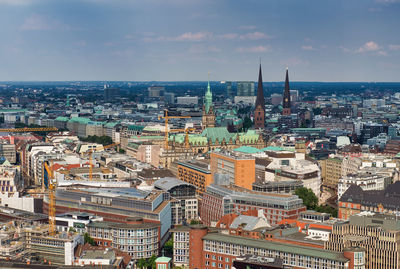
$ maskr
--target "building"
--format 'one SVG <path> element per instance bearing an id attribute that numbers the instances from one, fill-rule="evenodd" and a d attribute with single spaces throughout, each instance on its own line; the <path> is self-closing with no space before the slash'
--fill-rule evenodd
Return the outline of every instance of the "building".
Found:
<path id="1" fill-rule="evenodd" d="M 70 212 L 68 213 L 60 214 L 56 216 L 56 227 L 59 232 L 67 232 L 71 230 L 73 230 L 81 234 L 83 234 L 87 231 L 86 227 L 89 223 L 94 222 L 98 222 L 103 221 L 103 218 L 95 215 L 83 212 Z"/>
<path id="2" fill-rule="evenodd" d="M 155 86 L 152 86 L 148 87 L 148 94 L 149 98 L 159 98 L 164 95 L 165 87 Z"/>
<path id="3" fill-rule="evenodd" d="M 237 84 L 237 96 L 255 96 L 255 89 L 254 82 L 252 81 L 238 81 Z"/>
<path id="4" fill-rule="evenodd" d="M 210 88 L 210 84 L 208 80 L 208 82 L 207 89 L 203 106 L 202 121 L 202 126 L 203 130 L 206 128 L 211 127 L 215 127 L 215 115 L 213 106 L 212 101 L 212 94 Z"/>
<path id="5" fill-rule="evenodd" d="M 11 164 L 15 164 L 16 162 L 16 148 L 14 144 L 4 143 L 0 143 L 0 157 L 3 157 L 8 160 Z"/>
<path id="6" fill-rule="evenodd" d="M 324 160 L 320 160 L 319 163 L 321 167 L 322 175 L 322 180 L 324 185 L 334 189 L 336 189 L 338 185 L 339 180 L 342 176 L 342 159 L 338 158 L 329 158 Z"/>
<path id="7" fill-rule="evenodd" d="M 126 154 L 130 156 L 131 156 L 137 160 L 142 162 L 151 164 L 154 167 L 158 167 L 160 164 L 160 155 L 161 149 L 160 145 L 149 142 L 144 141 L 142 142 L 131 142 L 127 144 L 126 150 Z"/>
<path id="8" fill-rule="evenodd" d="M 196 187 L 197 194 L 202 194 L 206 191 L 206 187 L 212 183 L 212 176 L 209 164 L 208 163 L 196 160 L 191 160 L 187 161 L 178 161 L 178 178 L 183 181 L 191 184 Z"/>
<path id="9" fill-rule="evenodd" d="M 261 68 L 261 64 L 260 63 L 259 72 L 258 84 L 257 93 L 257 97 L 255 106 L 254 117 L 254 127 L 258 129 L 264 129 L 265 125 L 265 102 L 263 90 L 262 72 Z"/>
<path id="10" fill-rule="evenodd" d="M 172 234 L 173 242 L 173 262 L 175 266 L 179 266 L 183 268 L 189 268 L 189 243 L 190 237 L 189 233 L 190 229 L 190 226 L 176 226 L 178 227 L 173 227 L 175 228 L 171 230 Z"/>
<path id="11" fill-rule="evenodd" d="M 104 97 L 105 101 L 115 101 L 119 96 L 120 98 L 120 89 L 118 88 L 111 88 L 106 85 L 104 87 Z"/>
<path id="12" fill-rule="evenodd" d="M 287 116 L 291 115 L 291 107 L 290 90 L 289 84 L 288 67 L 286 70 L 285 87 L 283 97 L 283 109 L 282 114 L 283 116 Z"/>
<path id="13" fill-rule="evenodd" d="M 260 257 L 253 255 L 245 255 L 243 256 L 237 257 L 233 262 L 233 267 L 237 269 L 267 269 L 284 268 L 282 262 L 282 260 L 278 258 L 264 257 Z"/>
<path id="14" fill-rule="evenodd" d="M 160 223 L 148 222 L 141 218 L 128 218 L 125 223 L 119 223 L 103 221 L 104 222 L 92 222 L 87 225 L 88 234 L 92 237 L 97 244 L 102 246 L 116 248 L 126 253 L 134 259 L 149 258 L 153 255 L 158 255 L 159 251 L 161 238 L 160 233 L 161 225 Z"/>
<path id="15" fill-rule="evenodd" d="M 233 99 L 235 95 L 233 88 L 232 82 L 231 81 L 227 81 L 225 82 L 226 88 L 226 93 L 228 98 Z"/>
<path id="16" fill-rule="evenodd" d="M 198 105 L 198 96 L 178 96 L 177 99 L 177 104 L 180 105 Z"/>
<path id="17" fill-rule="evenodd" d="M 296 189 L 303 187 L 303 182 L 301 181 L 296 180 L 293 180 L 289 181 L 275 181 L 257 182 L 253 183 L 252 188 L 255 192 L 256 191 L 271 193 L 294 193 Z"/>
<path id="18" fill-rule="evenodd" d="M 234 184 L 240 187 L 246 188 L 250 190 L 252 189 L 252 185 L 255 181 L 255 157 L 248 155 L 242 154 L 237 152 L 225 151 L 219 152 L 213 152 L 209 155 L 211 160 L 210 163 L 211 173 L 214 178 L 214 174 L 223 174 L 228 175 L 230 183 Z"/>
<path id="19" fill-rule="evenodd" d="M 155 188 L 169 193 L 171 199 L 172 225 L 184 224 L 182 222 L 189 222 L 192 220 L 198 220 L 198 212 L 199 204 L 198 200 L 196 196 L 196 187 L 193 185 L 172 177 L 159 179 L 154 184 Z"/>
<path id="20" fill-rule="evenodd" d="M 162 240 L 167 233 L 171 226 L 171 204 L 164 192 L 155 190 L 150 192 L 146 191 L 142 191 L 134 188 L 93 188 L 77 189 L 72 188 L 68 189 L 57 189 L 56 194 L 56 213 L 59 214 L 74 211 L 85 212 L 97 215 L 103 217 L 104 221 L 111 221 L 123 223 L 128 221 L 129 218 L 136 217 L 144 218 L 148 222 L 161 223 L 161 230 L 160 232 Z M 48 213 L 48 198 L 45 196 L 43 208 L 44 212 Z"/>
<path id="21" fill-rule="evenodd" d="M 357 185 L 361 187 L 364 191 L 373 190 L 384 190 L 391 182 L 392 178 L 386 175 L 380 175 L 375 173 L 367 172 L 363 172 L 362 169 L 359 173 L 355 174 L 349 174 L 346 176 L 340 178 L 338 184 L 338 199 L 340 199 L 347 189 L 352 185 Z"/>
<path id="22" fill-rule="evenodd" d="M 397 214 L 400 210 L 400 180 L 394 183 L 389 185 L 383 190 L 363 190 L 360 186 L 356 185 L 351 185 L 344 193 L 338 201 L 339 208 L 338 217 L 345 220 L 349 219 L 353 215 L 357 214 L 364 211 L 368 211 L 378 213 L 393 214 L 393 215 Z"/>
<path id="23" fill-rule="evenodd" d="M 276 194 L 259 192 L 253 191 L 224 182 L 219 182 L 218 177 L 217 184 L 211 184 L 203 195 L 200 208 L 200 217 L 203 223 L 209 225 L 213 225 L 222 218 L 222 216 L 235 212 L 243 212 L 249 210 L 262 210 L 270 225 L 274 225 L 285 219 L 297 219 L 298 215 L 306 209 L 301 199 L 297 195 L 283 194 Z"/>
<path id="24" fill-rule="evenodd" d="M 384 269 L 399 268 L 400 264 L 400 254 L 398 250 L 400 246 L 400 221 L 396 216 L 384 214 L 367 212 L 363 212 L 352 216 L 345 222 L 335 224 L 329 239 L 325 244 L 325 248 L 329 250 L 340 251 L 345 251 L 351 247 L 360 249 L 356 260 L 360 261 L 357 268 L 362 268 L 371 269 L 380 268 Z M 364 259 L 365 263 L 361 263 Z"/>

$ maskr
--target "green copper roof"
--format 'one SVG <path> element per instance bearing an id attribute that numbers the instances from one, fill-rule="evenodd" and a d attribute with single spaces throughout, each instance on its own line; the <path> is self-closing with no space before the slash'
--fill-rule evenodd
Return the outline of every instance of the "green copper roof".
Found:
<path id="1" fill-rule="evenodd" d="M 269 146 L 264 148 L 263 147 L 262 151 L 283 151 L 284 149 L 280 147 L 273 146 Z"/>
<path id="2" fill-rule="evenodd" d="M 208 113 L 210 108 L 212 105 L 212 94 L 210 88 L 210 84 L 208 80 L 207 90 L 205 96 L 205 103 L 204 101 L 205 107 L 205 112 Z"/>
<path id="3" fill-rule="evenodd" d="M 89 118 L 79 117 L 74 117 L 72 118 L 68 121 L 73 122 L 77 122 L 82 124 L 86 124 L 91 121 Z"/>
<path id="4" fill-rule="evenodd" d="M 57 121 L 64 121 L 65 122 L 69 120 L 69 118 L 67 117 L 58 117 L 54 120 Z"/>
<path id="5" fill-rule="evenodd" d="M 206 139 L 211 139 L 211 142 L 214 143 L 218 139 L 219 142 L 221 142 L 224 138 L 227 143 L 231 137 L 233 141 L 236 137 L 236 134 L 232 133 L 229 133 L 226 127 L 211 127 L 203 130 L 201 136 L 206 137 L 208 138 Z"/>
<path id="6" fill-rule="evenodd" d="M 5 113 L 20 112 L 26 112 L 26 109 L 0 109 L 0 113 Z"/>
<path id="7" fill-rule="evenodd" d="M 162 256 L 164 257 L 158 257 L 155 261 L 156 263 L 160 262 L 163 263 L 169 263 L 171 260 L 171 258 L 167 257 Z"/>
<path id="8" fill-rule="evenodd" d="M 189 139 L 189 143 L 193 145 L 206 144 L 207 144 L 207 138 L 200 135 L 194 134 L 190 134 L 188 135 Z M 173 141 L 175 138 L 175 142 L 178 143 L 184 143 L 186 134 L 177 134 L 169 136 L 169 141 Z"/>
<path id="9" fill-rule="evenodd" d="M 259 136 L 254 130 L 249 130 L 245 133 L 240 133 L 239 136 L 239 140 L 242 142 L 253 142 L 258 140 Z"/>
<path id="10" fill-rule="evenodd" d="M 119 122 L 109 122 L 105 124 L 105 127 L 110 128 L 114 128 L 118 123 Z"/>
<path id="11" fill-rule="evenodd" d="M 144 128 L 144 126 L 136 125 L 129 125 L 128 128 L 128 130 L 138 131 L 142 131 Z"/>
<path id="12" fill-rule="evenodd" d="M 261 152 L 262 151 L 258 149 L 253 147 L 247 146 L 244 146 L 234 149 L 234 151 L 250 154 L 253 154 Z"/>
<path id="13" fill-rule="evenodd" d="M 133 136 L 130 138 L 134 139 L 139 140 L 161 140 L 165 138 L 164 136 Z"/>

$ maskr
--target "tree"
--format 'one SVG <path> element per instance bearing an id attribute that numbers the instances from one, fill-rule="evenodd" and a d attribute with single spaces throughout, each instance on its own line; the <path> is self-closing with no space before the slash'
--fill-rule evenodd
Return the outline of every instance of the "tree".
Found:
<path id="1" fill-rule="evenodd" d="M 191 220 L 190 225 L 202 224 L 201 223 L 201 222 L 197 220 Z"/>
<path id="2" fill-rule="evenodd" d="M 320 115 L 322 113 L 322 109 L 319 107 L 315 107 L 317 108 L 313 108 L 313 111 L 314 115 Z"/>
<path id="3" fill-rule="evenodd" d="M 315 210 L 318 205 L 318 199 L 316 195 L 314 194 L 312 190 L 304 187 L 302 187 L 297 189 L 296 188 L 295 194 L 300 198 L 303 200 L 303 204 L 307 207 L 308 210 Z"/>
<path id="4" fill-rule="evenodd" d="M 156 261 L 157 257 L 156 255 L 152 255 L 148 260 L 147 258 L 147 268 L 155 269 L 156 267 Z"/>
<path id="5" fill-rule="evenodd" d="M 85 233 L 84 236 L 84 242 L 85 244 L 88 243 L 93 246 L 96 246 L 96 243 L 93 238 L 90 237 L 88 233 Z"/>
<path id="6" fill-rule="evenodd" d="M 336 217 L 338 216 L 338 212 L 337 208 L 334 208 L 328 205 L 320 205 L 322 206 L 317 206 L 315 210 L 318 212 L 331 214 L 332 217 Z"/>
<path id="7" fill-rule="evenodd" d="M 142 269 L 145 268 L 146 268 L 146 260 L 143 258 L 139 259 L 137 262 L 137 266 Z"/>
<path id="8" fill-rule="evenodd" d="M 245 131 L 252 127 L 253 126 L 253 122 L 252 121 L 247 115 L 244 119 L 243 126 L 243 130 Z"/>
<path id="9" fill-rule="evenodd" d="M 172 237 L 165 243 L 164 248 L 166 256 L 172 256 L 173 254 L 173 237 Z"/>

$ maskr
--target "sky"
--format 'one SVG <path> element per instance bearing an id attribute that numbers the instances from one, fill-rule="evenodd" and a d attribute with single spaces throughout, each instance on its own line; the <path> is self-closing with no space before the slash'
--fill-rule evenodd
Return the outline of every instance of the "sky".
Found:
<path id="1" fill-rule="evenodd" d="M 141 81 L 177 81 L 206 80 L 210 71 L 210 80 L 257 80 L 259 62 L 262 62 L 264 81 L 283 81 L 286 67 L 289 67 L 291 81 L 400 81 L 400 0 L 93 0 L 0 0 L 0 81 L 58 81 L 62 80 Z"/>

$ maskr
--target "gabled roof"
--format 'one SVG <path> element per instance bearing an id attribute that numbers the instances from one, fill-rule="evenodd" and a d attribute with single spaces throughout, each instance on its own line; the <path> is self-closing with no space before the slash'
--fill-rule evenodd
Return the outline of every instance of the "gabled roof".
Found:
<path id="1" fill-rule="evenodd" d="M 231 137 L 233 141 L 237 135 L 233 133 L 229 133 L 226 127 L 211 127 L 203 130 L 201 136 L 206 137 L 208 138 L 206 139 L 211 139 L 212 143 L 216 143 L 215 142 L 217 139 L 221 142 L 224 138 L 227 143 Z"/>

